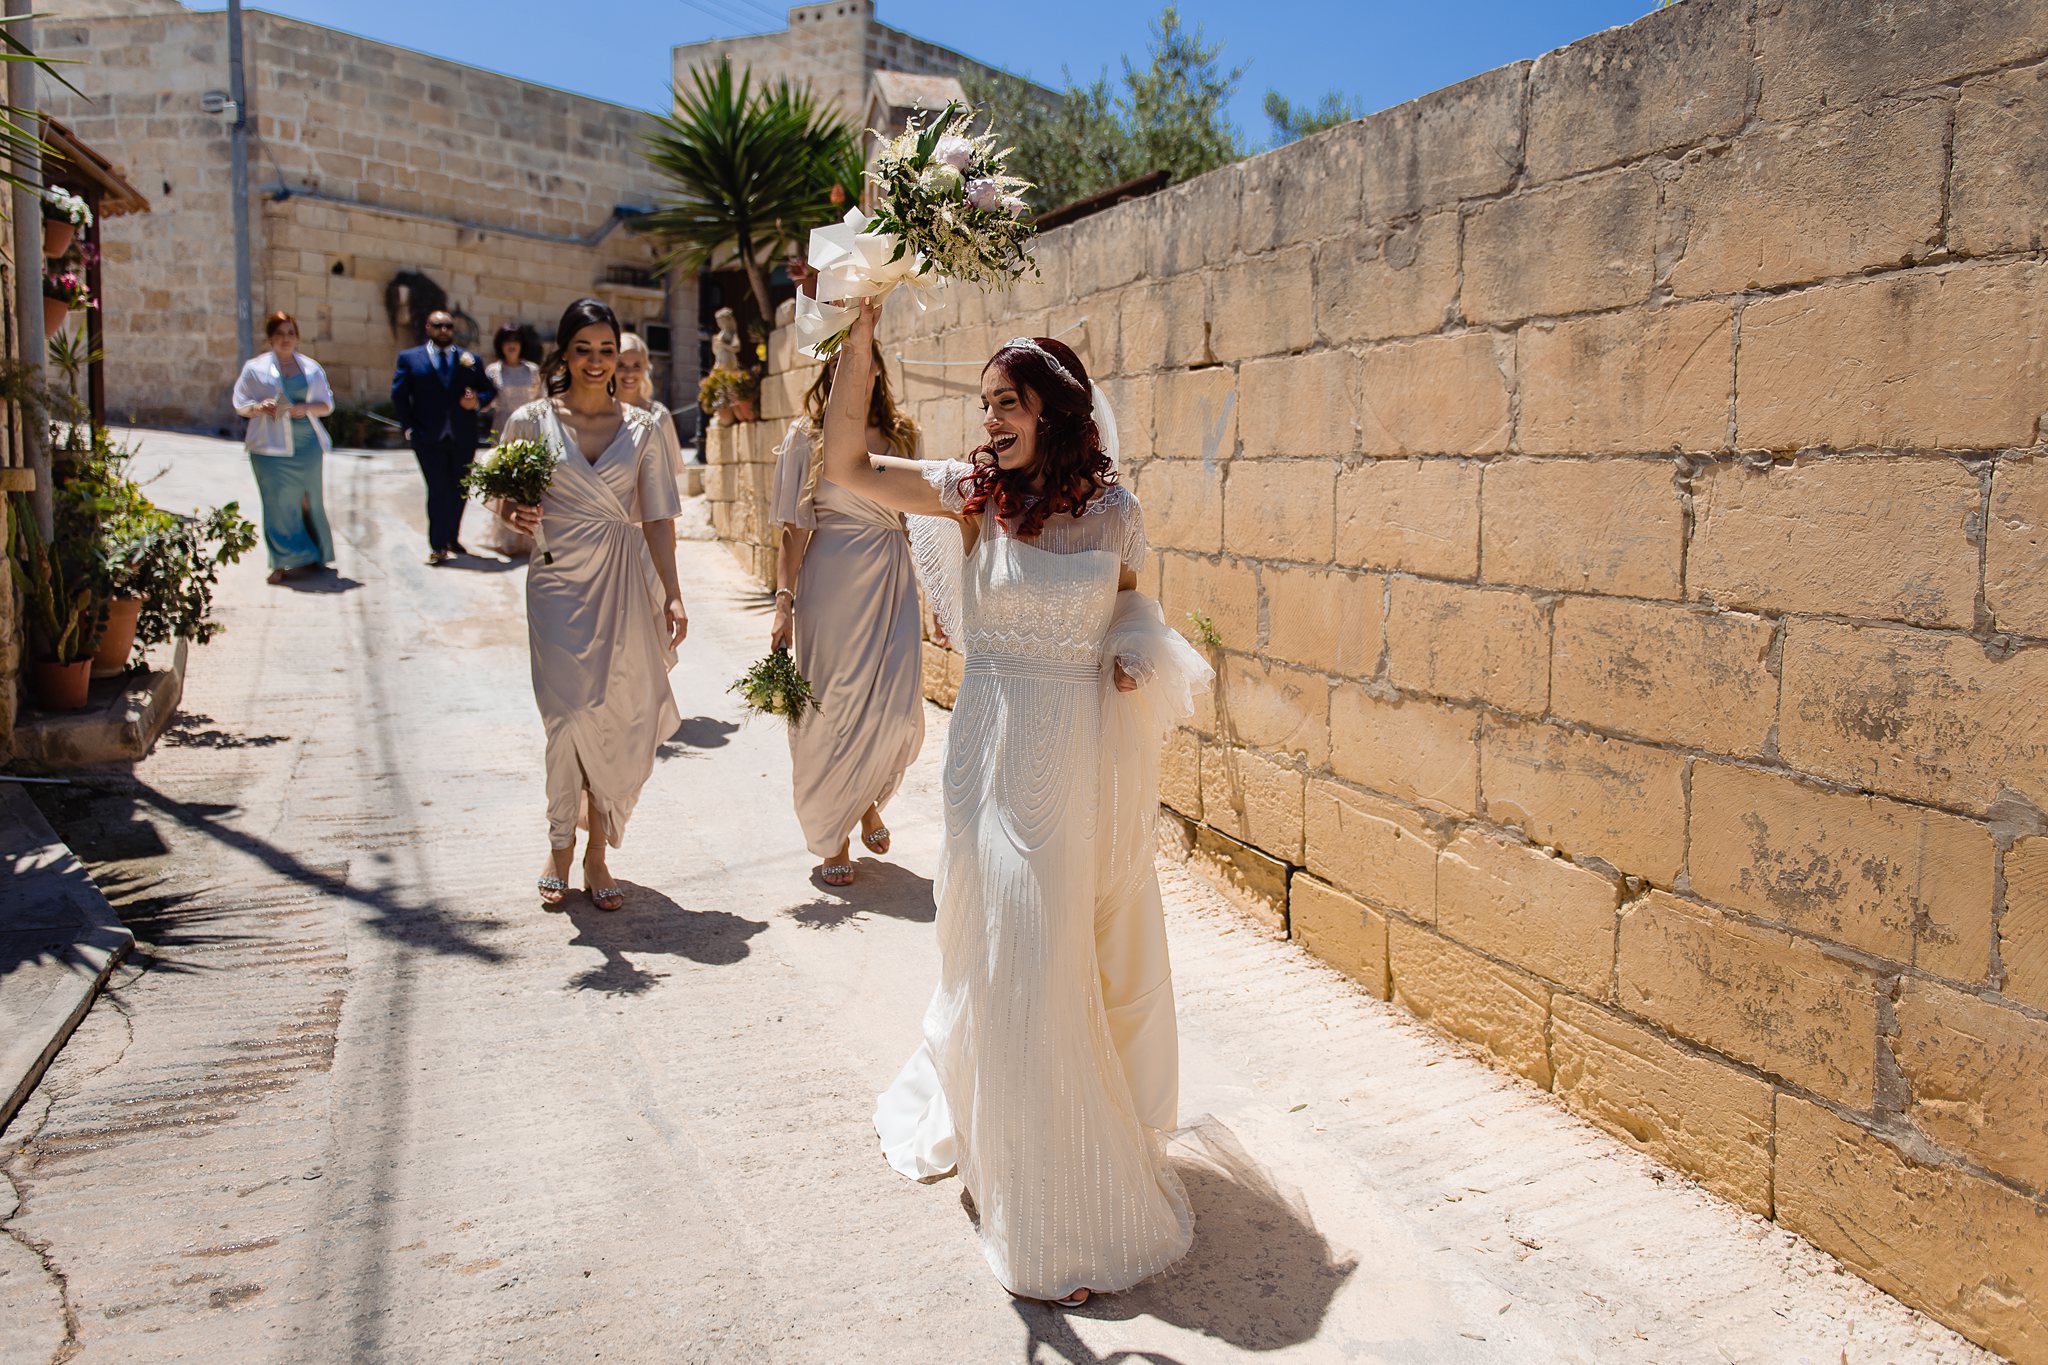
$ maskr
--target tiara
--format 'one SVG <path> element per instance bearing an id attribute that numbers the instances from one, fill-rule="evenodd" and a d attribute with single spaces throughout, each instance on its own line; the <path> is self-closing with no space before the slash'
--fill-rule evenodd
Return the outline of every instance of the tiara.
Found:
<path id="1" fill-rule="evenodd" d="M 1058 375 L 1070 385 L 1087 393 L 1087 388 L 1065 367 L 1061 361 L 1035 339 L 1026 335 L 1010 339 L 1002 349 L 1028 349 L 1042 356 Z"/>

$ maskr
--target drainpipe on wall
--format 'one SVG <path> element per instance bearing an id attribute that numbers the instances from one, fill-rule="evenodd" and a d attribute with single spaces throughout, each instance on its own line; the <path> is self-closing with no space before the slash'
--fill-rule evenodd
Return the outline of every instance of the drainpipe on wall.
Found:
<path id="1" fill-rule="evenodd" d="M 23 361 L 40 371 L 47 361 L 42 292 L 42 206 L 39 188 L 14 189 L 12 202 L 16 327 Z M 40 420 L 31 413 L 23 413 L 21 424 L 26 465 L 36 476 L 30 498 L 33 511 L 45 540 L 53 535 L 53 500 L 50 463 Z M 27 62 L 7 63 L 7 102 L 27 115 L 21 119 L 25 128 L 36 128 L 39 103 L 34 64 Z M 7 31 L 25 47 L 33 49 L 31 0 L 5 0 L 5 14 L 14 19 Z M 41 185 L 41 164 L 32 158 L 14 168 L 32 187 Z"/>
<path id="2" fill-rule="evenodd" d="M 247 113 L 243 57 L 241 0 L 228 0 L 227 11 L 230 74 L 232 195 L 236 294 L 237 364 L 254 354 L 251 282 Z"/>

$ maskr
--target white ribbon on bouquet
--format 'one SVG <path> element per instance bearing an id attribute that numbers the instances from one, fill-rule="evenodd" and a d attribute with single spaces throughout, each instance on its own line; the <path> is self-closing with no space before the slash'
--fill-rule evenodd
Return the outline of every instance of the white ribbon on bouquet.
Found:
<path id="1" fill-rule="evenodd" d="M 814 359 L 828 359 L 818 348 L 851 325 L 860 299 L 881 300 L 899 285 L 911 285 L 921 312 L 927 305 L 927 296 L 942 287 L 945 279 L 934 273 L 921 273 L 924 257 L 909 249 L 894 260 L 900 240 L 895 234 L 867 230 L 874 219 L 857 208 L 849 209 L 842 222 L 811 232 L 807 261 L 816 274 L 811 294 L 798 293 L 794 322 L 800 351 Z"/>

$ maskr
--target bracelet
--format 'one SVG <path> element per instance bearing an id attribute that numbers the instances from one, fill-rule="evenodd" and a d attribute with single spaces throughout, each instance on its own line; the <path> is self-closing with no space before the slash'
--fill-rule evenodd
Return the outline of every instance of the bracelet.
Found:
<path id="1" fill-rule="evenodd" d="M 794 601 L 794 593 L 792 589 L 785 587 L 778 587 L 774 592 L 774 598 L 779 599 L 785 597 L 789 598 L 793 607 Z"/>

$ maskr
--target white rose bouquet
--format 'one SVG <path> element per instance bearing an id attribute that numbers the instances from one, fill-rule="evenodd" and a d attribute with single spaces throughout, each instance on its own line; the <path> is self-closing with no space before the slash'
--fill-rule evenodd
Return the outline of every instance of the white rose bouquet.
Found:
<path id="1" fill-rule="evenodd" d="M 1007 172 L 1008 149 L 998 148 L 995 134 L 973 135 L 974 110 L 956 101 L 927 121 L 912 118 L 903 134 L 883 146 L 867 176 L 877 208 L 873 216 L 851 209 L 842 223 L 813 231 L 808 262 L 818 273 L 813 297 L 798 296 L 797 326 L 804 351 L 819 359 L 829 358 L 844 341 L 855 301 L 881 298 L 901 283 L 926 292 L 954 279 L 989 288 L 1005 286 L 1035 268 L 1028 246 L 1035 233 L 1022 192 L 1032 186 Z"/>

